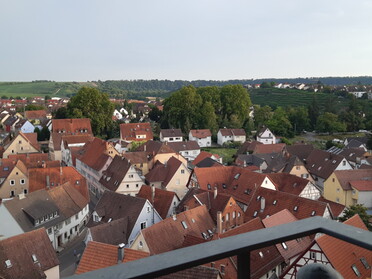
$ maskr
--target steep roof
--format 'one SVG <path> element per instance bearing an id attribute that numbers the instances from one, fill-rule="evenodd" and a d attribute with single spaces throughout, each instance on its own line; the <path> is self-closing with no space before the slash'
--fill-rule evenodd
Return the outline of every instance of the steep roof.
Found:
<path id="1" fill-rule="evenodd" d="M 101 170 L 109 158 L 110 157 L 107 153 L 108 149 L 108 147 L 111 143 L 108 142 L 98 138 L 93 138 L 93 140 L 86 143 L 79 153 L 80 161 L 81 161 L 90 167 L 97 171 Z"/>
<path id="2" fill-rule="evenodd" d="M 175 192 L 164 190 L 157 188 L 154 187 L 154 199 L 153 201 L 152 192 L 152 187 L 145 185 L 143 185 L 137 195 L 137 197 L 140 197 L 148 200 L 152 203 L 156 210 L 158 212 L 162 219 L 166 218 L 170 208 L 173 206 L 172 202 L 175 196 L 177 196 Z"/>
<path id="3" fill-rule="evenodd" d="M 350 181 L 350 183 L 351 187 L 357 189 L 359 191 L 372 191 L 372 180 L 367 181 L 363 180 L 360 180 L 356 181 Z"/>
<path id="4" fill-rule="evenodd" d="M 150 155 L 157 154 L 162 154 L 177 153 L 166 143 L 164 143 L 156 141 L 150 140 L 138 147 L 136 151 L 143 151 Z"/>
<path id="5" fill-rule="evenodd" d="M 257 144 L 253 152 L 255 154 L 263 154 L 274 153 L 278 153 L 283 152 L 287 144 L 281 143 L 278 144 Z"/>
<path id="6" fill-rule="evenodd" d="M 256 141 L 245 141 L 240 147 L 237 152 L 237 154 L 245 154 L 252 153 L 257 145 L 262 145 L 263 143 Z"/>
<path id="7" fill-rule="evenodd" d="M 344 205 L 328 200 L 321 196 L 318 200 L 322 202 L 324 202 L 328 204 L 331 210 L 333 215 L 335 218 L 341 215 L 346 208 Z"/>
<path id="8" fill-rule="evenodd" d="M 80 144 L 84 144 L 92 140 L 93 138 L 94 137 L 90 134 L 80 134 L 76 135 L 63 135 L 62 134 L 61 139 L 63 142 L 66 149 L 69 146 L 67 145 Z"/>
<path id="9" fill-rule="evenodd" d="M 15 161 L 11 159 L 7 158 L 3 158 L 2 160 L 1 158 L 0 174 L 0 178 L 6 178 L 10 174 L 14 167 L 17 161 Z"/>
<path id="10" fill-rule="evenodd" d="M 342 156 L 343 156 L 349 161 L 359 163 L 361 162 L 357 162 L 358 157 L 359 159 L 363 158 L 366 153 L 367 152 L 363 149 L 365 148 L 345 148 L 338 154 Z"/>
<path id="11" fill-rule="evenodd" d="M 183 133 L 182 133 L 181 129 L 161 129 L 160 134 L 164 137 L 183 137 Z"/>
<path id="12" fill-rule="evenodd" d="M 331 175 L 345 157 L 327 152 L 322 150 L 314 149 L 310 154 L 306 161 L 305 165 L 307 169 L 310 173 L 315 175 L 324 179 L 326 179 Z"/>
<path id="13" fill-rule="evenodd" d="M 8 159 L 12 160 L 14 163 L 18 161 L 19 160 L 23 162 L 27 168 L 28 169 L 32 168 L 51 167 L 59 167 L 60 165 L 60 161 L 50 161 L 49 158 L 48 153 L 28 153 L 26 154 L 12 154 L 8 155 Z"/>
<path id="14" fill-rule="evenodd" d="M 152 140 L 153 138 L 153 134 L 152 129 L 150 123 L 123 123 L 121 124 L 120 125 L 120 131 L 121 139 L 128 141 L 135 141 Z M 138 138 L 136 137 L 140 135 L 142 136 L 145 135 L 145 138 Z"/>
<path id="15" fill-rule="evenodd" d="M 89 228 L 92 238 L 92 240 L 97 242 L 115 245 L 122 243 L 128 243 L 128 239 L 130 235 L 130 231 L 128 231 L 128 217 L 122 218 L 106 223 L 100 224 L 96 226 Z"/>
<path id="16" fill-rule="evenodd" d="M 83 254 L 81 258 L 75 274 L 79 274 L 103 268 L 119 264 L 118 263 L 118 246 L 92 241 L 90 241 L 85 249 Z M 149 256 L 149 254 L 145 252 L 127 248 L 123 248 L 124 250 L 124 256 L 123 263 L 131 261 L 136 260 Z"/>
<path id="17" fill-rule="evenodd" d="M 44 228 L 40 228 L 32 231 L 8 238 L 4 240 L 0 241 L 0 278 L 20 279 L 46 278 L 45 271 L 59 265 L 59 262 L 56 254 L 52 246 Z M 10 260 L 12 266 L 10 268 L 6 268 L 5 261 Z M 33 255 L 37 261 L 37 264 L 33 260 Z"/>
<path id="18" fill-rule="evenodd" d="M 237 159 L 236 157 L 235 164 L 237 164 L 239 166 L 253 166 L 260 167 L 265 161 L 264 159 L 259 157 L 252 154 L 238 154 Z"/>
<path id="19" fill-rule="evenodd" d="M 196 164 L 195 167 L 201 168 L 210 167 L 222 167 L 224 166 L 220 163 L 209 157 L 205 158 Z"/>
<path id="20" fill-rule="evenodd" d="M 369 183 L 372 183 L 372 169 L 354 169 L 352 170 L 338 170 L 334 172 L 335 175 L 341 186 L 344 190 L 352 190 L 350 182 L 361 181 L 369 181 Z M 354 185 L 356 185 L 355 182 Z"/>
<path id="21" fill-rule="evenodd" d="M 192 165 L 196 165 L 200 162 L 206 158 L 211 158 L 212 156 L 218 159 L 220 158 L 219 155 L 210 153 L 211 152 L 201 151 L 197 157 L 196 157 L 192 163 L 194 164 Z"/>
<path id="22" fill-rule="evenodd" d="M 92 131 L 90 119 L 86 118 L 80 118 L 78 119 L 52 119 L 52 132 L 59 132 L 67 134 L 74 134 L 85 133 L 92 134 Z"/>
<path id="23" fill-rule="evenodd" d="M 309 183 L 309 180 L 293 175 L 286 173 L 271 173 L 266 175 L 268 175 L 268 176 L 275 185 L 277 190 L 299 196 L 305 188 Z"/>
<path id="24" fill-rule="evenodd" d="M 316 241 L 331 263 L 334 268 L 345 278 L 351 279 L 356 278 L 369 278 L 371 274 L 371 269 L 364 266 L 361 259 L 364 258 L 368 263 L 370 267 L 372 264 L 372 252 L 366 249 L 348 242 L 340 240 L 327 235 L 323 235 L 316 240 Z M 367 230 L 366 226 L 360 218 L 359 215 L 356 215 L 344 222 L 344 224 L 350 225 L 355 227 L 361 230 Z M 356 276 L 352 268 L 354 264 L 361 274 L 361 277 Z"/>
<path id="25" fill-rule="evenodd" d="M 203 138 L 211 137 L 212 135 L 210 130 L 208 129 L 200 129 L 196 130 L 190 130 L 191 135 L 196 138 L 202 139 Z"/>
<path id="26" fill-rule="evenodd" d="M 245 129 L 221 129 L 219 130 L 222 136 L 246 136 L 246 134 L 244 130 Z"/>
<path id="27" fill-rule="evenodd" d="M 270 129 L 265 126 L 262 126 L 258 132 L 257 133 L 257 134 L 259 137 L 262 136 L 263 133 L 267 130 L 271 131 L 270 130 Z"/>
<path id="28" fill-rule="evenodd" d="M 77 190 L 79 191 L 82 196 L 89 200 L 88 186 L 86 180 L 75 168 L 71 167 L 53 167 L 49 168 L 39 168 L 29 169 L 29 193 L 42 189 L 52 188 L 56 186 L 64 184 L 68 182 Z"/>
<path id="29" fill-rule="evenodd" d="M 146 163 L 148 162 L 148 157 L 146 152 L 142 151 L 137 151 L 135 152 L 125 152 L 122 156 L 128 160 L 131 164 L 135 164 Z"/>
<path id="30" fill-rule="evenodd" d="M 131 165 L 127 159 L 123 157 L 116 155 L 108 167 L 105 171 L 103 171 L 101 179 L 99 181 L 103 186 L 112 191 L 116 191 L 123 180 L 129 169 L 130 169 Z"/>
<path id="31" fill-rule="evenodd" d="M 290 145 L 286 146 L 286 148 L 287 152 L 298 157 L 301 160 L 307 159 L 307 158 L 314 149 L 313 145 L 309 144 L 293 144 L 295 145 Z"/>
<path id="32" fill-rule="evenodd" d="M 174 150 L 178 152 L 185 151 L 196 150 L 200 150 L 200 148 L 199 144 L 195 141 L 186 141 L 188 142 L 183 141 L 181 142 L 169 142 L 168 145 Z"/>
<path id="33" fill-rule="evenodd" d="M 176 215 L 175 217 L 170 217 L 147 228 L 142 230 L 141 232 L 149 249 L 151 255 L 157 254 L 181 248 L 185 237 L 188 234 L 200 237 L 204 233 L 208 235 L 208 230 L 213 231 L 215 227 L 214 223 L 209 214 L 206 206 L 200 206 L 195 208 L 194 208 Z M 161 235 L 162 239 L 166 239 L 166 241 L 159 241 L 159 235 Z"/>
<path id="34" fill-rule="evenodd" d="M 162 182 L 163 186 L 166 187 L 175 174 L 182 164 L 183 163 L 176 158 L 172 156 L 167 162 L 166 164 L 163 164 L 159 162 L 145 175 L 146 181 L 150 182 L 148 183 L 155 182 Z"/>

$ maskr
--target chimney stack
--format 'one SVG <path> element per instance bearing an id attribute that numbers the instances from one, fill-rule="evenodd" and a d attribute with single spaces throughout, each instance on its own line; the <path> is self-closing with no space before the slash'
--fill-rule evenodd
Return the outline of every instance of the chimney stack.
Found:
<path id="1" fill-rule="evenodd" d="M 261 197 L 261 206 L 260 211 L 263 212 L 265 208 L 265 198 L 263 197 Z"/>
<path id="2" fill-rule="evenodd" d="M 155 193 L 155 187 L 152 183 L 151 188 L 151 196 L 153 205 L 154 205 Z"/>
<path id="3" fill-rule="evenodd" d="M 146 152 L 146 144 L 144 144 L 144 152 Z"/>
<path id="4" fill-rule="evenodd" d="M 60 166 L 60 174 L 62 177 L 63 171 L 62 166 Z"/>
<path id="5" fill-rule="evenodd" d="M 125 244 L 123 243 L 122 243 L 118 245 L 118 264 L 121 264 L 123 262 L 124 256 L 124 248 Z"/>
<path id="6" fill-rule="evenodd" d="M 218 192 L 217 187 L 214 187 L 214 199 L 216 199 Z"/>
<path id="7" fill-rule="evenodd" d="M 174 221 L 178 220 L 177 219 L 177 217 L 176 213 L 173 213 L 172 216 Z"/>
<path id="8" fill-rule="evenodd" d="M 222 213 L 223 212 L 219 211 L 217 213 L 217 233 L 220 234 L 222 233 Z"/>

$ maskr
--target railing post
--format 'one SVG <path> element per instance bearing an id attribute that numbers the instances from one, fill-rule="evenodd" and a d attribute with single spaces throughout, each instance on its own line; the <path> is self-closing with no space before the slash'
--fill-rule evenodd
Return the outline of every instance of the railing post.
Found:
<path id="1" fill-rule="evenodd" d="M 240 279 L 249 279 L 250 277 L 250 251 L 247 251 L 237 255 L 238 277 L 237 275 L 237 278 Z"/>

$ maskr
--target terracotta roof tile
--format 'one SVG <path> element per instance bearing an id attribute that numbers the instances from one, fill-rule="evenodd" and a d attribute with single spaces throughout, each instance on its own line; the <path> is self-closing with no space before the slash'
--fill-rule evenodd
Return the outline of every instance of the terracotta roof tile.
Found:
<path id="1" fill-rule="evenodd" d="M 103 170 L 102 176 L 99 182 L 101 184 L 108 189 L 115 192 L 116 191 L 123 180 L 128 171 L 131 167 L 131 165 L 127 159 L 123 157 L 116 155 L 108 167 L 104 172 Z"/>
<path id="2" fill-rule="evenodd" d="M 277 190 L 299 196 L 305 188 L 309 183 L 309 180 L 286 173 L 271 173 L 266 175 L 268 175 L 268 176 L 271 180 L 276 186 Z"/>
<path id="3" fill-rule="evenodd" d="M 192 165 L 196 165 L 200 162 L 206 158 L 209 158 L 214 157 L 218 159 L 220 158 L 217 154 L 213 154 L 205 151 L 201 151 L 197 157 L 196 157 L 192 163 L 194 164 Z"/>
<path id="4" fill-rule="evenodd" d="M 152 140 L 153 138 L 153 134 L 152 129 L 150 123 L 122 123 L 124 124 L 120 124 L 120 135 L 122 140 L 129 141 L 143 141 Z M 142 136 L 139 138 L 138 137 L 138 136 Z M 145 138 L 142 137 L 143 136 L 145 136 Z"/>
<path id="5" fill-rule="evenodd" d="M 181 142 L 169 142 L 168 145 L 169 146 L 174 150 L 178 152 L 185 151 L 196 150 L 200 150 L 200 148 L 199 144 L 195 141 L 186 141 L 188 142 L 183 141 Z"/>
<path id="6" fill-rule="evenodd" d="M 190 130 L 191 135 L 196 138 L 202 139 L 203 138 L 211 137 L 212 135 L 210 130 L 208 129 L 200 129 L 196 130 Z"/>
<path id="7" fill-rule="evenodd" d="M 60 165 L 60 161 L 50 161 L 49 158 L 48 153 L 29 153 L 27 154 L 16 154 L 10 155 L 9 154 L 8 159 L 12 160 L 15 162 L 19 160 L 21 160 L 25 165 L 28 169 L 34 168 L 51 167 L 59 167 Z"/>
<path id="8" fill-rule="evenodd" d="M 44 110 L 34 110 L 32 111 L 25 111 L 25 118 L 30 120 L 37 119 L 45 119 L 47 116 L 47 112 Z"/>
<path id="9" fill-rule="evenodd" d="M 327 203 L 331 209 L 332 213 L 335 218 L 340 216 L 344 211 L 347 208 L 344 205 L 328 200 L 323 197 L 319 197 L 319 201 Z"/>
<path id="10" fill-rule="evenodd" d="M 344 190 L 350 190 L 352 189 L 350 183 L 352 181 L 359 181 L 357 180 L 364 181 L 369 181 L 371 184 L 372 178 L 372 169 L 355 169 L 351 170 L 338 170 L 334 172 L 334 173 L 337 178 L 337 179 Z"/>
<path id="11" fill-rule="evenodd" d="M 313 145 L 307 144 L 296 144 L 292 145 L 286 146 L 287 152 L 291 154 L 292 155 L 296 156 L 301 160 L 307 159 L 307 158 L 314 149 Z"/>
<path id="12" fill-rule="evenodd" d="M 0 278 L 21 279 L 45 278 L 45 271 L 59 265 L 58 259 L 44 228 L 38 229 L 25 233 L 0 241 Z M 10 268 L 6 268 L 5 263 L 6 260 L 10 260 L 12 265 Z M 32 258 L 33 254 L 35 256 L 39 264 L 35 264 Z"/>
<path id="13" fill-rule="evenodd" d="M 146 152 L 142 151 L 139 151 L 135 152 L 125 152 L 122 156 L 128 160 L 133 164 L 147 163 L 148 161 L 148 157 Z"/>
<path id="14" fill-rule="evenodd" d="M 279 153 L 284 151 L 287 144 L 281 143 L 278 144 L 257 144 L 253 152 L 255 154 L 262 154 L 275 153 Z"/>
<path id="15" fill-rule="evenodd" d="M 52 132 L 60 132 L 60 131 L 66 134 L 74 134 L 85 133 L 92 134 L 90 119 L 86 118 L 81 118 L 79 119 L 52 119 Z M 85 132 L 86 131 L 81 132 L 81 130 L 88 130 Z"/>
<path id="16" fill-rule="evenodd" d="M 143 151 L 150 155 L 157 154 L 161 154 L 178 153 L 172 149 L 167 143 L 164 143 L 156 141 L 150 140 L 138 147 L 136 151 Z"/>
<path id="17" fill-rule="evenodd" d="M 244 130 L 245 129 L 221 129 L 218 131 L 220 131 L 222 136 L 246 136 L 246 134 Z"/>
<path id="18" fill-rule="evenodd" d="M 161 129 L 160 134 L 164 137 L 183 137 L 183 133 L 182 133 L 181 129 Z"/>
<path id="19" fill-rule="evenodd" d="M 129 221 L 128 217 L 122 218 L 106 223 L 102 224 L 89 228 L 92 238 L 92 240 L 97 242 L 115 245 L 122 243 L 126 244 L 131 233 L 128 229 Z"/>
<path id="20" fill-rule="evenodd" d="M 153 182 L 162 182 L 163 186 L 166 187 L 177 171 L 180 167 L 182 163 L 181 161 L 180 161 L 176 158 L 172 156 L 167 162 L 167 164 L 162 164 L 158 162 L 153 168 L 153 169 L 149 171 L 150 172 L 145 175 L 146 180 L 150 183 Z"/>
<path id="21" fill-rule="evenodd" d="M 92 241 L 90 241 L 85 249 L 75 274 L 79 274 L 103 268 L 111 266 L 118 264 L 118 246 Z M 136 260 L 149 256 L 148 253 L 127 248 L 124 248 L 124 256 L 123 263 L 131 261 Z"/>
<path id="22" fill-rule="evenodd" d="M 80 161 L 81 161 L 93 169 L 98 171 L 102 169 L 102 168 L 110 157 L 108 154 L 108 147 L 111 143 L 108 142 L 98 138 L 93 138 L 93 140 L 86 143 L 82 149 L 80 151 Z"/>
<path id="23" fill-rule="evenodd" d="M 255 149 L 256 145 L 262 145 L 263 143 L 256 141 L 245 141 L 240 147 L 237 152 L 237 154 L 244 154 L 253 153 L 253 152 Z"/>

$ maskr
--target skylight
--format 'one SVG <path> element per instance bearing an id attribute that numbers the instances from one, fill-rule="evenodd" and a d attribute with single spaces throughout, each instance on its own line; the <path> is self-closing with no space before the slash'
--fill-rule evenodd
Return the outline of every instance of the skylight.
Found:
<path id="1" fill-rule="evenodd" d="M 253 215 L 253 217 L 256 217 L 258 213 L 256 210 Z"/>
<path id="2" fill-rule="evenodd" d="M 38 260 L 35 254 L 32 254 L 32 259 L 35 264 L 36 262 L 37 264 Z"/>
<path id="3" fill-rule="evenodd" d="M 351 267 L 356 275 L 359 277 L 361 276 L 361 274 L 357 267 L 355 267 L 357 266 L 353 264 Z"/>
<path id="4" fill-rule="evenodd" d="M 234 176 L 234 180 L 235 178 L 236 180 L 240 177 L 240 173 L 238 173 Z"/>
<path id="5" fill-rule="evenodd" d="M 365 268 L 368 269 L 370 268 L 370 266 L 366 259 L 365 259 L 363 256 L 360 260 Z"/>
<path id="6" fill-rule="evenodd" d="M 13 267 L 12 266 L 12 264 L 10 260 L 6 260 L 5 263 L 7 268 Z"/>
<path id="7" fill-rule="evenodd" d="M 260 250 L 259 255 L 262 259 L 264 256 L 262 252 Z"/>
<path id="8" fill-rule="evenodd" d="M 185 221 L 182 221 L 181 223 L 184 228 L 185 229 L 189 228 L 188 227 Z"/>
<path id="9" fill-rule="evenodd" d="M 298 209 L 298 206 L 296 206 L 292 209 L 295 211 L 299 210 Z"/>
<path id="10" fill-rule="evenodd" d="M 311 213 L 311 216 L 314 216 L 316 212 L 314 209 Z"/>
<path id="11" fill-rule="evenodd" d="M 288 247 L 285 242 L 282 242 L 281 244 L 284 249 L 287 250 L 288 248 Z"/>
<path id="12" fill-rule="evenodd" d="M 276 205 L 277 204 L 277 200 L 274 200 L 273 203 L 273 205 Z"/>

